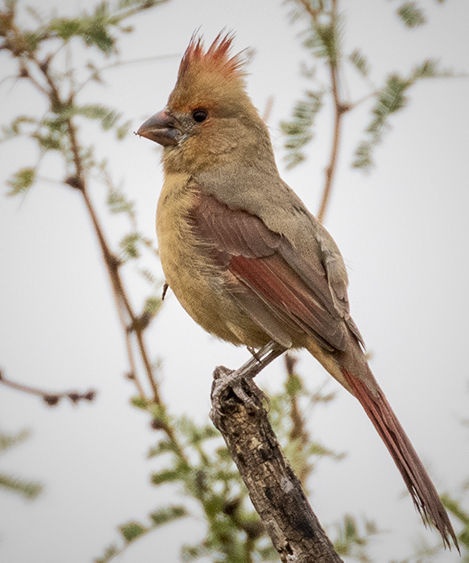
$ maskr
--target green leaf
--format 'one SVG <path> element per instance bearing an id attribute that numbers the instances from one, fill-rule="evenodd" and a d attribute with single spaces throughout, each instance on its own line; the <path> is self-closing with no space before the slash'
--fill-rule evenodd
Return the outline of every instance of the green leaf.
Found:
<path id="1" fill-rule="evenodd" d="M 446 509 L 452 513 L 464 526 L 469 528 L 469 513 L 466 512 L 458 501 L 453 499 L 448 495 L 442 495 L 441 500 Z"/>
<path id="2" fill-rule="evenodd" d="M 94 46 L 106 54 L 109 54 L 115 50 L 116 39 L 110 34 L 110 28 L 118 23 L 111 15 L 108 11 L 108 6 L 106 2 L 103 2 L 96 7 L 94 14 L 90 15 L 84 14 L 80 17 L 70 18 L 54 18 L 49 25 L 49 31 L 67 42 L 73 37 L 80 37 L 87 46 Z"/>
<path id="3" fill-rule="evenodd" d="M 102 128 L 106 131 L 114 127 L 117 123 L 121 116 L 121 113 L 100 104 L 87 104 L 82 106 L 70 106 L 62 111 L 61 115 L 68 117 L 73 116 L 82 116 L 92 120 L 97 120 L 101 122 Z"/>
<path id="4" fill-rule="evenodd" d="M 355 152 L 354 157 L 355 157 L 351 167 L 367 170 L 371 168 L 374 164 L 371 154 L 372 152 L 372 143 L 368 141 L 361 141 L 358 146 Z"/>
<path id="5" fill-rule="evenodd" d="M 196 424 L 187 416 L 182 416 L 179 422 L 179 429 L 181 432 L 187 439 L 190 445 L 198 445 L 204 441 L 219 436 L 218 432 L 213 425 L 209 424 L 200 426 Z"/>
<path id="6" fill-rule="evenodd" d="M 161 307 L 162 303 L 162 302 L 161 298 L 155 296 L 151 296 L 146 299 L 144 307 L 144 312 L 148 313 L 149 314 L 153 317 L 157 314 Z"/>
<path id="7" fill-rule="evenodd" d="M 143 397 L 137 396 L 131 398 L 131 404 L 137 408 L 143 409 L 145 410 L 147 409 L 149 405 L 149 401 Z"/>
<path id="8" fill-rule="evenodd" d="M 154 273 L 150 270 L 146 268 L 142 268 L 138 270 L 140 271 L 139 272 L 142 276 L 144 278 L 153 286 L 158 288 L 161 293 L 161 283 L 160 281 Z"/>
<path id="9" fill-rule="evenodd" d="M 168 0 L 131 0 L 126 2 L 119 2 L 116 8 L 109 5 L 108 2 L 103 1 L 97 5 L 93 13 L 89 14 L 85 12 L 81 17 L 69 19 L 65 18 L 57 18 L 54 22 L 52 29 L 61 37 L 67 40 L 74 36 L 81 37 L 87 46 L 93 46 L 108 55 L 117 52 L 117 38 L 112 33 L 113 28 L 122 33 L 127 33 L 132 30 L 132 26 L 121 26 L 121 22 L 132 15 L 151 8 L 163 3 Z"/>
<path id="10" fill-rule="evenodd" d="M 438 69 L 438 61 L 431 59 L 427 59 L 413 69 L 411 77 L 411 81 L 415 81 L 419 79 L 428 78 L 448 76 L 452 76 L 452 73 L 447 71 L 443 72 Z"/>
<path id="11" fill-rule="evenodd" d="M 0 433 L 0 454 L 8 450 L 16 445 L 21 443 L 27 439 L 30 435 L 30 432 L 27 430 L 23 430 L 15 434 Z"/>
<path id="12" fill-rule="evenodd" d="M 285 383 L 285 389 L 287 393 L 291 396 L 298 394 L 302 389 L 302 380 L 299 376 L 295 375 L 293 375 L 288 378 Z"/>
<path id="13" fill-rule="evenodd" d="M 126 542 L 129 543 L 133 541 L 140 536 L 149 530 L 144 526 L 137 522 L 130 522 L 126 524 L 119 527 L 119 530 L 123 537 Z"/>
<path id="14" fill-rule="evenodd" d="M 341 460 L 347 455 L 344 453 L 338 453 L 322 445 L 317 442 L 311 441 L 308 445 L 308 455 L 311 456 L 326 457 L 331 457 L 336 460 Z"/>
<path id="15" fill-rule="evenodd" d="M 141 239 L 141 235 L 138 233 L 130 233 L 123 238 L 120 243 L 120 246 L 122 249 L 126 258 L 136 259 L 140 257 L 140 251 L 138 247 L 138 243 L 139 243 Z"/>
<path id="16" fill-rule="evenodd" d="M 380 142 L 385 129 L 389 127 L 388 120 L 390 116 L 405 107 L 408 100 L 405 94 L 409 88 L 413 83 L 413 79 L 404 79 L 396 74 L 391 74 L 388 78 L 386 84 L 378 93 L 376 103 L 372 110 L 373 119 L 365 131 L 368 135 L 368 139 L 361 142 L 355 152 L 355 158 L 352 164 L 352 167 L 366 169 L 371 167 L 373 163 L 371 154 L 372 148 Z"/>
<path id="17" fill-rule="evenodd" d="M 130 129 L 132 123 L 130 119 L 123 124 L 116 128 L 116 135 L 118 140 L 123 140 L 127 135 Z"/>
<path id="18" fill-rule="evenodd" d="M 148 458 L 156 457 L 162 454 L 167 453 L 177 453 L 177 448 L 173 442 L 162 439 L 156 446 L 150 448 L 147 455 Z"/>
<path id="19" fill-rule="evenodd" d="M 28 190 L 34 183 L 36 179 L 36 168 L 29 167 L 27 168 L 23 168 L 16 172 L 6 183 L 10 187 L 10 191 L 6 194 L 9 196 L 15 196 Z"/>
<path id="20" fill-rule="evenodd" d="M 187 563 L 199 559 L 205 556 L 209 557 L 211 554 L 209 550 L 206 546 L 199 544 L 197 545 L 183 545 L 181 552 L 182 562 Z"/>
<path id="21" fill-rule="evenodd" d="M 134 215 L 134 209 L 135 203 L 132 201 L 127 199 L 126 195 L 121 190 L 113 189 L 108 191 L 107 204 L 112 214 L 126 213 L 132 216 Z"/>
<path id="22" fill-rule="evenodd" d="M 170 506 L 156 511 L 150 514 L 150 518 L 155 526 L 160 526 L 181 518 L 187 516 L 187 510 L 182 506 Z"/>
<path id="23" fill-rule="evenodd" d="M 106 548 L 103 556 L 95 559 L 93 563 L 107 563 L 116 556 L 119 552 L 118 547 L 114 544 L 112 544 L 112 545 Z"/>
<path id="24" fill-rule="evenodd" d="M 80 34 L 81 26 L 80 21 L 77 17 L 76 19 L 55 19 L 50 22 L 49 27 L 51 31 L 56 33 L 59 37 L 65 41 L 69 40 L 72 37 Z"/>
<path id="25" fill-rule="evenodd" d="M 105 131 L 107 131 L 114 127 L 117 123 L 117 122 L 120 118 L 121 114 L 113 110 L 109 110 L 106 114 L 102 119 L 101 121 L 102 127 Z"/>
<path id="26" fill-rule="evenodd" d="M 172 483 L 183 480 L 186 474 L 186 471 L 179 469 L 165 469 L 161 471 L 152 474 L 151 479 L 151 484 L 158 486 L 162 484 L 168 483 Z"/>
<path id="27" fill-rule="evenodd" d="M 314 138 L 313 127 L 315 119 L 322 107 L 322 102 L 323 92 L 306 91 L 305 95 L 305 99 L 299 101 L 295 104 L 291 121 L 281 121 L 280 126 L 281 130 L 285 137 L 284 146 L 286 153 L 287 168 L 292 168 L 306 159 L 302 149 Z"/>
<path id="28" fill-rule="evenodd" d="M 17 477 L 8 476 L 0 473 L 0 487 L 19 494 L 30 500 L 34 499 L 41 493 L 43 489 L 43 485 L 37 482 L 31 481 L 26 481 Z"/>
<path id="29" fill-rule="evenodd" d="M 410 2 L 405 2 L 398 8 L 397 13 L 404 25 L 410 28 L 414 28 L 425 24 L 427 20 L 423 11 L 414 1 L 408 1 Z"/>
<path id="30" fill-rule="evenodd" d="M 438 61 L 431 59 L 426 59 L 420 64 L 414 67 L 408 78 L 404 78 L 395 73 L 388 76 L 385 85 L 376 93 L 376 102 L 372 110 L 373 119 L 365 130 L 366 138 L 360 142 L 355 152 L 352 164 L 353 168 L 359 168 L 365 170 L 369 169 L 373 165 L 372 152 L 375 146 L 381 142 L 383 134 L 390 127 L 388 122 L 391 115 L 403 109 L 408 104 L 407 92 L 416 82 L 422 79 L 453 76 L 452 71 L 441 71 L 438 67 Z"/>
<path id="31" fill-rule="evenodd" d="M 46 150 L 44 151 L 55 150 L 62 151 L 63 149 L 62 141 L 59 135 L 53 133 L 45 134 L 46 135 L 39 133 L 35 133 L 31 136 L 36 139 L 41 149 Z"/>
<path id="32" fill-rule="evenodd" d="M 9 126 L 2 126 L 1 130 L 2 132 L 2 137 L 0 138 L 0 142 L 3 142 L 19 136 L 27 134 L 23 129 L 23 124 L 37 124 L 38 120 L 33 117 L 25 115 L 20 115 L 12 121 Z"/>
<path id="33" fill-rule="evenodd" d="M 339 555 L 348 556 L 358 560 L 364 563 L 371 563 L 371 560 L 367 553 L 366 548 L 370 541 L 371 537 L 379 533 L 376 526 L 371 520 L 364 519 L 364 532 L 360 532 L 360 527 L 356 518 L 346 513 L 340 522 L 335 525 L 337 532 L 337 537 L 333 543 L 335 549 Z"/>
<path id="34" fill-rule="evenodd" d="M 324 19 L 317 18 L 311 22 L 311 26 L 307 31 L 307 36 L 303 43 L 304 47 L 310 50 L 314 58 L 326 58 L 331 66 L 335 67 L 340 57 L 340 49 L 341 27 L 340 22 L 338 18 L 334 24 L 329 13 Z"/>
<path id="35" fill-rule="evenodd" d="M 369 72 L 369 66 L 367 61 L 363 54 L 356 48 L 349 56 L 349 61 L 353 64 L 360 74 L 364 76 L 368 76 Z"/>
<path id="36" fill-rule="evenodd" d="M 377 102 L 375 107 L 372 111 L 375 116 L 375 119 L 367 130 L 373 132 L 384 123 L 387 116 L 398 111 L 404 107 L 407 102 L 407 99 L 404 94 L 411 84 L 410 80 L 402 79 L 398 74 L 391 74 L 388 78 L 386 85 L 379 93 Z"/>

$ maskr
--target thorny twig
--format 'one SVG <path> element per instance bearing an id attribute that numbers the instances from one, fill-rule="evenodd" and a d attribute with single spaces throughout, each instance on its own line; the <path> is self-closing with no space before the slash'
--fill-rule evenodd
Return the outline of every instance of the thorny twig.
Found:
<path id="1" fill-rule="evenodd" d="M 49 392 L 33 387 L 15 382 L 6 378 L 0 369 L 0 383 L 6 386 L 31 395 L 40 396 L 48 406 L 56 406 L 60 401 L 63 398 L 69 399 L 73 404 L 75 404 L 81 401 L 86 401 L 90 402 L 94 400 L 96 396 L 96 390 L 91 389 L 83 393 L 77 391 L 55 392 Z"/>

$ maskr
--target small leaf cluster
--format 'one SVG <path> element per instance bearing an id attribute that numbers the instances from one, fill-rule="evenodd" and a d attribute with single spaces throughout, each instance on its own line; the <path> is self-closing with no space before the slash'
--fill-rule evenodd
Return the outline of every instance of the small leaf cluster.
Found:
<path id="1" fill-rule="evenodd" d="M 455 498 L 445 493 L 441 498 L 443 504 L 450 514 L 452 514 L 462 527 L 460 532 L 457 537 L 460 546 L 465 556 L 462 561 L 469 562 L 469 511 L 463 507 L 463 500 Z M 463 492 L 466 493 L 469 488 L 469 479 L 463 488 Z"/>
<path id="2" fill-rule="evenodd" d="M 43 485 L 36 481 L 28 480 L 15 476 L 0 473 L 0 489 L 6 490 L 20 495 L 29 500 L 35 499 L 43 490 Z M 24 429 L 16 434 L 8 434 L 0 431 L 0 455 L 2 455 L 12 448 L 20 444 L 30 437 L 30 433 Z"/>
<path id="3" fill-rule="evenodd" d="M 422 9 L 418 6 L 417 2 L 413 1 L 407 1 L 402 4 L 397 10 L 397 14 L 405 26 L 409 28 L 414 28 L 422 25 L 426 23 L 426 17 Z"/>
<path id="4" fill-rule="evenodd" d="M 284 145 L 287 167 L 292 168 L 306 160 L 305 149 L 314 138 L 314 128 L 321 111 L 331 103 L 338 114 L 353 110 L 356 106 L 370 98 L 374 98 L 375 102 L 371 109 L 372 118 L 364 133 L 364 137 L 355 149 L 351 167 L 368 172 L 374 164 L 374 149 L 382 141 L 385 132 L 390 129 L 389 121 L 392 116 L 406 107 L 410 90 L 420 79 L 452 76 L 452 72 L 444 72 L 439 69 L 436 60 L 429 59 L 416 66 L 406 77 L 394 72 L 389 72 L 382 87 L 375 87 L 370 80 L 371 69 L 366 56 L 357 48 L 347 54 L 343 52 L 342 41 L 344 22 L 340 14 L 334 12 L 333 3 L 329 1 L 309 0 L 291 0 L 293 21 L 300 20 L 307 22 L 301 34 L 302 42 L 310 61 L 310 70 L 302 73 L 315 85 L 294 105 L 291 120 L 281 122 L 281 130 L 285 138 Z M 345 63 L 349 63 L 364 81 L 370 94 L 357 102 L 341 100 L 341 86 L 344 77 L 343 68 Z M 395 10 L 399 20 L 409 29 L 414 29 L 425 24 L 427 20 L 425 14 L 416 1 L 405 1 Z M 324 87 L 324 79 L 330 83 L 329 87 Z M 318 69 L 323 71 L 318 79 Z"/>
<path id="5" fill-rule="evenodd" d="M 372 561 L 367 553 L 366 548 L 369 544 L 371 539 L 375 536 L 380 533 L 377 528 L 374 522 L 366 519 L 360 524 L 358 520 L 353 516 L 346 514 L 339 523 L 335 525 L 335 538 L 333 541 L 334 548 L 338 555 L 351 557 L 363 563 L 371 563 Z"/>
<path id="6" fill-rule="evenodd" d="M 338 461 L 344 458 L 344 454 L 333 451 L 311 437 L 306 425 L 306 420 L 311 420 L 318 408 L 329 403 L 335 399 L 335 392 L 325 392 L 328 381 L 312 390 L 308 389 L 302 377 L 296 370 L 297 359 L 289 353 L 285 359 L 287 375 L 282 389 L 278 392 L 269 396 L 269 418 L 273 428 L 292 467 L 305 486 L 308 478 L 315 469 L 318 462 L 325 457 Z"/>
<path id="7" fill-rule="evenodd" d="M 121 113 L 101 105 L 75 105 L 71 99 L 67 101 L 55 103 L 43 117 L 39 118 L 33 116 L 23 115 L 16 118 L 8 125 L 1 128 L 0 143 L 19 137 L 28 138 L 37 144 L 39 156 L 35 164 L 21 169 L 14 173 L 6 183 L 10 189 L 7 195 L 12 196 L 23 194 L 33 186 L 40 178 L 39 169 L 44 160 L 45 155 L 53 151 L 57 151 L 63 156 L 67 170 L 63 183 L 81 190 L 82 185 L 71 171 L 74 166 L 76 155 L 74 151 L 72 132 L 76 135 L 76 130 L 80 123 L 75 118 L 79 117 L 98 122 L 104 131 L 114 130 L 118 140 L 122 140 L 130 129 L 130 121 L 123 121 Z M 102 173 L 105 163 L 98 162 L 93 145 L 89 145 L 81 154 L 87 173 L 93 172 Z"/>
<path id="8" fill-rule="evenodd" d="M 287 168 L 293 168 L 307 158 L 302 150 L 313 138 L 314 134 L 313 129 L 315 119 L 322 107 L 322 99 L 324 93 L 320 91 L 316 92 L 309 90 L 305 92 L 305 98 L 296 102 L 291 120 L 289 121 L 281 121 L 280 126 L 281 130 L 285 137 L 284 147 L 286 150 L 286 156 Z"/>
<path id="9" fill-rule="evenodd" d="M 171 437 L 163 431 L 148 453 L 148 458 L 159 462 L 160 468 L 151 475 L 151 483 L 157 487 L 172 487 L 183 497 L 189 497 L 197 502 L 199 510 L 189 509 L 185 504 L 160 508 L 148 516 L 146 523 L 134 521 L 123 524 L 118 528 L 124 542 L 119 548 L 116 543 L 107 549 L 103 557 L 96 560 L 100 563 L 105 563 L 121 553 L 132 542 L 162 525 L 186 517 L 198 517 L 201 509 L 207 525 L 206 535 L 200 543 L 182 546 L 182 561 L 187 562 L 208 556 L 214 562 L 250 563 L 254 553 L 257 561 L 277 561 L 277 555 L 259 519 L 250 502 L 242 480 L 218 431 L 210 424 L 197 424 L 187 416 L 171 417 L 163 406 L 156 406 L 136 397 L 132 404 L 152 415 L 152 428 L 161 431 L 169 427 L 173 429 Z"/>
<path id="10" fill-rule="evenodd" d="M 392 115 L 400 111 L 405 108 L 408 102 L 408 98 L 407 94 L 412 86 L 421 79 L 447 76 L 451 74 L 439 70 L 437 61 L 429 59 L 424 61 L 413 69 L 408 77 L 405 78 L 394 72 L 388 76 L 384 85 L 375 95 L 376 101 L 371 111 L 372 115 L 372 120 L 365 130 L 365 139 L 360 142 L 355 152 L 354 159 L 352 165 L 355 168 L 368 169 L 373 165 L 372 151 L 382 140 L 384 133 L 390 128 L 389 119 Z"/>
<path id="11" fill-rule="evenodd" d="M 100 557 L 94 559 L 95 563 L 106 563 L 122 553 L 131 543 L 148 533 L 157 530 L 166 524 L 174 522 L 187 516 L 187 510 L 182 506 L 174 506 L 170 505 L 150 513 L 148 517 L 148 522 L 144 524 L 134 521 L 127 522 L 119 527 L 119 531 L 124 544 L 120 548 L 116 543 L 106 548 L 104 554 Z"/>
<path id="12" fill-rule="evenodd" d="M 30 8 L 29 12 L 36 19 L 37 27 L 33 30 L 28 29 L 22 30 L 15 22 L 17 0 L 10 0 L 5 2 L 4 9 L 0 11 L 0 36 L 3 40 L 1 47 L 11 52 L 13 56 L 30 58 L 35 56 L 41 44 L 46 41 L 57 40 L 66 43 L 75 38 L 81 39 L 87 47 L 95 47 L 101 52 L 107 55 L 117 51 L 117 38 L 115 32 L 127 33 L 133 30 L 132 26 L 122 25 L 124 21 L 133 15 L 163 3 L 168 0 L 121 0 L 113 5 L 105 0 L 96 5 L 90 13 L 84 11 L 77 17 L 55 17 L 45 20 L 39 12 Z"/>

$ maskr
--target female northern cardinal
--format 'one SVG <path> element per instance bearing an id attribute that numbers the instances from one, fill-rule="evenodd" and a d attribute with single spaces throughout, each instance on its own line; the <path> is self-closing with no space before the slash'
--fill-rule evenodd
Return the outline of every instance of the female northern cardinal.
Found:
<path id="1" fill-rule="evenodd" d="M 362 338 L 350 315 L 347 294 L 348 278 L 342 257 L 331 236 L 279 176 L 268 131 L 246 92 L 241 55 L 230 57 L 232 35 L 219 36 L 206 52 L 200 39 L 193 38 L 181 61 L 177 83 L 164 110 L 150 118 L 140 127 L 138 134 L 163 145 L 164 183 L 157 209 L 157 230 L 161 262 L 167 282 L 186 311 L 207 331 L 234 344 L 258 348 L 272 341 L 284 348 L 305 348 L 324 366 L 326 370 L 360 401 L 390 452 L 424 521 L 430 519 L 441 534 L 445 546 L 450 547 L 450 536 L 457 547 L 457 540 L 447 514 L 425 469 L 369 368 L 362 347 Z"/>

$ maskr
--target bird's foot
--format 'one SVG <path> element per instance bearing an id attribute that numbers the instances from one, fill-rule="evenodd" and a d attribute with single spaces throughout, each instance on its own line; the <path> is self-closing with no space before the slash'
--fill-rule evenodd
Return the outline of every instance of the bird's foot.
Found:
<path id="1" fill-rule="evenodd" d="M 224 404 L 225 405 L 231 394 L 238 398 L 249 410 L 255 413 L 261 408 L 262 401 L 265 397 L 264 393 L 255 385 L 253 378 L 265 367 L 286 350 L 275 342 L 271 342 L 262 348 L 240 368 L 234 371 L 222 366 L 216 368 L 213 375 L 214 379 L 211 392 L 212 408 L 218 415 L 222 414 Z"/>
<path id="2" fill-rule="evenodd" d="M 258 350 L 250 346 L 247 346 L 247 349 L 253 357 L 254 358 L 258 361 L 260 361 L 258 354 Z"/>
<path id="3" fill-rule="evenodd" d="M 240 374 L 240 370 L 231 370 L 223 366 L 218 366 L 214 371 L 211 395 L 212 407 L 221 415 L 227 402 L 233 395 L 247 407 L 249 411 L 256 412 L 260 407 L 264 394 L 255 384 L 251 377 Z"/>

